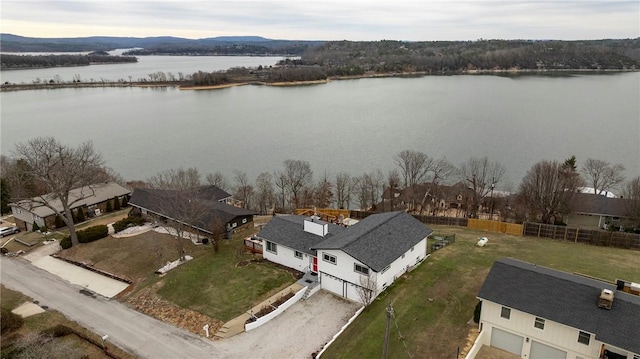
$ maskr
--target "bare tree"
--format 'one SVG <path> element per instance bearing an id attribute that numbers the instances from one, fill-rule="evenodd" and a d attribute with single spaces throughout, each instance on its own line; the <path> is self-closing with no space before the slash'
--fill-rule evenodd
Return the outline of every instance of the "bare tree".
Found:
<path id="1" fill-rule="evenodd" d="M 410 187 L 415 184 L 423 183 L 427 176 L 427 174 L 431 169 L 433 161 L 427 154 L 421 152 L 410 150 L 403 150 L 394 157 L 395 163 L 399 166 L 400 172 L 404 180 L 404 187 Z"/>
<path id="2" fill-rule="evenodd" d="M 72 245 L 78 245 L 78 240 L 72 215 L 71 206 L 94 194 L 96 188 L 102 185 L 109 177 L 103 168 L 103 162 L 102 155 L 93 148 L 92 141 L 84 142 L 75 148 L 62 144 L 52 137 L 39 137 L 24 143 L 17 144 L 14 154 L 17 160 L 23 162 L 22 170 L 24 175 L 36 181 L 45 190 L 33 198 L 34 204 L 46 206 L 56 213 L 60 210 L 53 206 L 59 201 L 63 208 L 61 218 L 68 227 Z M 70 192 L 75 189 L 82 189 L 72 197 Z"/>
<path id="3" fill-rule="evenodd" d="M 286 185 L 292 196 L 293 207 L 297 208 L 299 203 L 301 190 L 311 182 L 313 173 L 308 162 L 300 160 L 293 160 L 289 159 L 284 161 L 284 172 L 283 172 Z"/>
<path id="4" fill-rule="evenodd" d="M 75 348 L 62 338 L 55 338 L 50 334 L 46 334 L 31 332 L 18 337 L 12 346 L 12 358 L 21 359 L 46 358 L 62 358 L 81 357 L 81 349 Z"/>
<path id="5" fill-rule="evenodd" d="M 445 157 L 441 158 L 433 161 L 432 160 L 430 169 L 431 175 L 431 183 L 438 185 L 441 183 L 445 183 L 455 174 L 456 170 L 455 166 L 448 161 Z"/>
<path id="6" fill-rule="evenodd" d="M 520 185 L 519 194 L 521 198 L 529 207 L 529 212 L 540 219 L 544 223 L 553 223 L 563 214 L 568 212 L 571 201 L 578 189 L 583 183 L 580 177 L 571 166 L 559 164 L 557 161 L 541 161 L 536 164 L 527 172 Z"/>
<path id="7" fill-rule="evenodd" d="M 394 203 L 395 195 L 395 190 L 399 187 L 401 180 L 400 175 L 397 169 L 393 169 L 388 172 L 387 177 L 387 183 L 389 196 L 388 201 L 389 199 L 389 210 L 392 211 L 395 209 Z M 383 202 L 385 200 L 383 197 Z M 385 210 L 385 208 L 382 209 Z"/>
<path id="8" fill-rule="evenodd" d="M 352 184 L 352 178 L 348 173 L 342 172 L 336 175 L 335 184 L 336 192 L 336 201 L 338 208 L 344 209 L 349 207 L 350 202 L 351 198 Z"/>
<path id="9" fill-rule="evenodd" d="M 360 275 L 359 282 L 359 286 L 356 286 L 356 291 L 363 304 L 367 307 L 375 298 L 377 294 L 377 282 L 375 277 L 371 272 L 367 275 Z"/>
<path id="10" fill-rule="evenodd" d="M 269 172 L 264 172 L 259 174 L 256 180 L 257 198 L 257 202 L 258 212 L 262 214 L 267 214 L 269 210 L 273 207 L 274 203 L 274 190 L 273 185 L 272 176 Z"/>
<path id="11" fill-rule="evenodd" d="M 207 184 L 216 186 L 217 187 L 227 192 L 230 188 L 229 182 L 227 178 L 221 172 L 217 171 L 215 173 L 211 173 L 207 174 L 205 179 Z"/>
<path id="12" fill-rule="evenodd" d="M 486 156 L 481 158 L 473 157 L 466 162 L 462 164 L 459 170 L 459 174 L 460 178 L 472 192 L 473 198 L 473 202 L 471 206 L 470 216 L 473 218 L 478 218 L 478 210 L 482 201 L 495 187 L 503 178 L 505 171 L 504 167 L 496 161 L 490 161 Z"/>
<path id="13" fill-rule="evenodd" d="M 242 201 L 243 208 L 250 208 L 252 199 L 254 195 L 254 189 L 250 182 L 246 173 L 238 170 L 234 170 L 235 190 L 234 197 L 238 200 Z"/>
<path id="14" fill-rule="evenodd" d="M 324 208 L 328 208 L 333 201 L 333 184 L 331 183 L 330 176 L 327 172 L 324 172 L 321 178 L 319 179 L 314 191 L 314 202 L 317 207 Z"/>
<path id="15" fill-rule="evenodd" d="M 605 161 L 588 158 L 581 168 L 581 172 L 585 178 L 585 180 L 593 189 L 595 194 L 602 195 L 624 182 L 624 173 L 625 167 L 621 164 L 617 164 L 613 165 Z"/>
<path id="16" fill-rule="evenodd" d="M 184 260 L 185 256 L 184 242 L 184 238 L 191 238 L 191 232 L 196 224 L 200 223 L 205 215 L 210 210 L 207 201 L 200 192 L 200 175 L 196 168 L 184 169 L 180 168 L 178 169 L 171 169 L 161 172 L 147 180 L 151 188 L 156 190 L 152 192 L 161 211 L 167 218 L 159 223 L 174 237 L 176 246 L 180 260 Z"/>
<path id="17" fill-rule="evenodd" d="M 640 176 L 632 179 L 628 181 L 625 185 L 623 189 L 623 197 L 625 200 L 626 209 L 628 217 L 640 224 Z"/>
<path id="18" fill-rule="evenodd" d="M 274 174 L 275 184 L 280 190 L 280 197 L 282 205 L 281 210 L 285 211 L 286 206 L 285 206 L 287 187 L 287 181 L 286 176 L 284 172 L 275 172 Z"/>

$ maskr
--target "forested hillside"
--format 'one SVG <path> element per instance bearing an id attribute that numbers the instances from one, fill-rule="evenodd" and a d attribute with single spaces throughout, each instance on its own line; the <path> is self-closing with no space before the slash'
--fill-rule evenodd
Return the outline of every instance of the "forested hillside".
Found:
<path id="1" fill-rule="evenodd" d="M 15 69 L 43 68 L 77 66 L 86 66 L 92 64 L 125 63 L 137 62 L 137 58 L 130 56 L 111 56 L 106 53 L 93 53 L 86 55 L 19 55 L 3 54 L 0 58 L 0 69 L 4 70 Z"/>
<path id="2" fill-rule="evenodd" d="M 301 58 L 301 64 L 321 66 L 330 76 L 339 75 L 359 75 L 369 72 L 379 73 L 402 72 L 455 72 L 465 70 L 506 70 L 510 69 L 541 70 L 613 69 L 618 70 L 639 68 L 640 54 L 640 39 L 625 40 L 571 41 L 484 40 L 461 42 L 406 42 L 385 40 L 376 42 L 353 42 L 349 41 L 327 42 L 306 51 Z"/>

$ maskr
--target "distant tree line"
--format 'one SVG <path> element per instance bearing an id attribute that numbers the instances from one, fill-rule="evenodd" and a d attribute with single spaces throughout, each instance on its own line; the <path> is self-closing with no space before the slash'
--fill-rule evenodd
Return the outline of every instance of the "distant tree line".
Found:
<path id="1" fill-rule="evenodd" d="M 332 41 L 311 48 L 301 55 L 301 63 L 307 65 L 319 65 L 331 76 L 355 75 L 367 72 L 379 73 L 402 72 L 455 72 L 469 70 L 506 70 L 515 68 L 525 70 L 577 70 L 582 69 L 605 70 L 637 69 L 640 58 L 640 39 L 625 40 L 573 41 L 480 40 L 476 41 L 450 41 L 416 42 L 392 41 L 387 40 L 372 42 Z"/>
<path id="2" fill-rule="evenodd" d="M 179 44 L 159 45 L 138 49 L 130 50 L 123 53 L 125 55 L 132 55 L 136 56 L 145 55 L 176 55 L 199 56 L 267 56 L 282 55 L 291 56 L 302 55 L 311 45 L 292 43 L 294 44 L 273 47 L 259 44 L 233 43 L 232 44 L 214 45 L 197 44 L 186 46 Z"/>
<path id="3" fill-rule="evenodd" d="M 137 58 L 130 56 L 111 56 L 105 53 L 94 53 L 86 55 L 19 55 L 3 54 L 0 58 L 0 69 L 4 70 L 11 69 L 40 68 L 62 67 L 75 66 L 87 66 L 91 64 L 122 63 L 128 63 L 137 62 Z"/>

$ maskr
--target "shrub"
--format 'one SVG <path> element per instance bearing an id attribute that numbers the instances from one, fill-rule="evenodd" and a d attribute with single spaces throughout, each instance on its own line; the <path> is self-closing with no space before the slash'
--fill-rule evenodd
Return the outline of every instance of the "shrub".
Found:
<path id="1" fill-rule="evenodd" d="M 473 319 L 475 323 L 479 323 L 481 314 L 482 303 L 483 302 L 479 301 L 476 306 L 474 310 L 474 312 Z"/>
<path id="2" fill-rule="evenodd" d="M 106 237 L 108 234 L 108 227 L 105 225 L 96 225 L 77 232 L 78 240 L 81 243 L 88 243 Z"/>
<path id="3" fill-rule="evenodd" d="M 55 218 L 55 227 L 57 228 L 61 228 L 65 226 L 65 224 L 61 216 L 59 215 L 58 214 Z"/>
<path id="4" fill-rule="evenodd" d="M 112 203 L 111 200 L 107 200 L 106 203 L 106 212 L 109 213 L 113 211 Z"/>
<path id="5" fill-rule="evenodd" d="M 61 324 L 59 324 L 52 327 L 43 330 L 41 333 L 43 335 L 55 337 L 63 337 L 75 333 L 75 331 L 69 327 Z"/>
<path id="6" fill-rule="evenodd" d="M 117 211 L 121 209 L 120 200 L 119 201 L 118 197 L 114 197 L 114 204 L 113 208 L 116 212 Z"/>
<path id="7" fill-rule="evenodd" d="M 85 216 L 84 212 L 82 208 L 78 208 L 77 211 L 77 222 L 81 222 L 85 221 Z"/>
<path id="8" fill-rule="evenodd" d="M 60 241 L 60 246 L 61 244 L 62 249 L 67 249 L 72 247 L 71 237 L 67 236 Z"/>
<path id="9" fill-rule="evenodd" d="M 128 197 L 126 196 L 124 196 L 122 200 L 122 207 L 126 207 L 128 204 Z"/>
<path id="10" fill-rule="evenodd" d="M 4 334 L 5 333 L 14 330 L 19 329 L 23 325 L 24 321 L 22 317 L 13 313 L 7 308 L 2 308 L 0 312 L 0 332 Z"/>
<path id="11" fill-rule="evenodd" d="M 134 216 L 135 217 L 128 217 L 121 220 L 113 224 L 114 230 L 115 232 L 119 232 L 127 228 L 128 226 L 133 225 L 141 225 L 145 222 L 143 218 Z"/>
<path id="12" fill-rule="evenodd" d="M 36 222 L 34 221 L 32 225 L 32 231 L 35 232 L 40 230 L 40 228 Z"/>

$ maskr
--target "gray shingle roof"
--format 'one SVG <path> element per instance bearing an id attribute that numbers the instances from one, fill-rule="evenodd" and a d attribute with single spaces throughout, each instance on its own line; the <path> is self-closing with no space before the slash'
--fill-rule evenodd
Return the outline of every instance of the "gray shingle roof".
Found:
<path id="1" fill-rule="evenodd" d="M 606 215 L 611 216 L 626 217 L 628 212 L 626 204 L 629 200 L 622 198 L 611 198 L 601 195 L 585 193 L 576 193 L 571 205 L 571 210 L 576 213 L 580 213 L 596 215 Z"/>
<path id="2" fill-rule="evenodd" d="M 595 335 L 597 340 L 640 354 L 640 297 L 617 291 L 615 285 L 576 275 L 558 271 L 509 258 L 495 261 L 478 295 L 480 299 L 487 300 L 556 322 L 564 324 Z M 597 301 L 602 289 L 611 289 L 616 293 L 612 308 L 608 310 L 597 307 Z"/>
<path id="3" fill-rule="evenodd" d="M 333 224 L 329 224 L 329 232 L 327 236 L 323 237 L 306 232 L 303 229 L 305 219 L 309 220 L 309 217 L 303 216 L 286 215 L 284 216 L 275 216 L 262 229 L 257 236 L 263 239 L 315 256 L 316 252 L 312 247 L 329 238 L 332 238 L 345 230 L 347 228 Z M 324 222 L 316 220 L 317 223 L 324 223 Z"/>
<path id="4" fill-rule="evenodd" d="M 116 197 L 120 197 L 132 193 L 129 189 L 125 188 L 114 182 L 110 182 L 102 184 L 97 184 L 74 189 L 69 192 L 69 202 L 78 201 L 71 205 L 71 209 L 83 206 L 87 206 L 103 202 Z M 16 203 L 11 203 L 10 206 L 15 206 L 23 208 L 43 218 L 47 217 L 56 213 L 61 213 L 63 210 L 62 202 L 58 199 L 53 199 L 53 195 L 48 194 L 41 196 L 58 211 L 55 212 L 48 207 L 41 205 L 39 197 L 23 200 Z"/>
<path id="5" fill-rule="evenodd" d="M 333 238 L 329 238 L 318 245 L 314 249 L 340 249 L 354 258 L 377 272 L 379 272 L 430 234 L 432 230 L 410 215 L 402 211 L 372 214 Z"/>
<path id="6" fill-rule="evenodd" d="M 205 231 L 209 231 L 211 226 L 217 220 L 221 220 L 225 223 L 230 222 L 237 217 L 256 215 L 255 211 L 245 209 L 229 205 L 218 201 L 213 192 L 209 188 L 205 187 L 203 191 L 187 198 L 177 197 L 175 191 L 143 188 L 138 188 L 134 190 L 129 201 L 129 205 L 145 209 L 162 215 L 167 217 L 181 221 Z M 201 208 L 197 216 L 193 216 L 193 211 L 183 210 L 184 207 L 200 206 Z M 186 204 L 191 200 L 197 200 L 197 204 Z"/>

